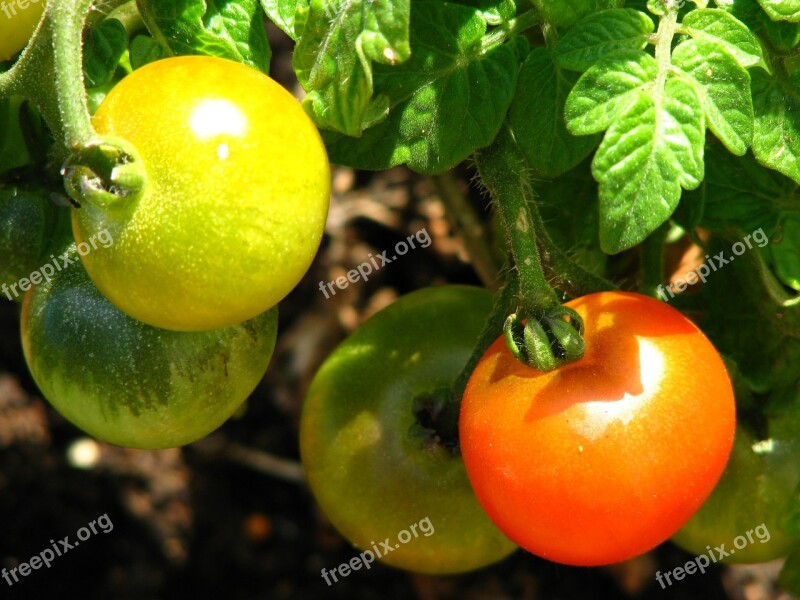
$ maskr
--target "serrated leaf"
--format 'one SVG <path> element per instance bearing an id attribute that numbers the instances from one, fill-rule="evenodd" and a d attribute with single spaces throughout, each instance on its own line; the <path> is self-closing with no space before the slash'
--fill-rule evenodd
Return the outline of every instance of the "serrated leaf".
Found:
<path id="1" fill-rule="evenodd" d="M 386 116 L 389 106 L 388 97 L 378 94 L 373 95 L 373 63 L 393 65 L 403 63 L 410 55 L 409 36 L 410 0 L 344 0 L 332 20 L 328 15 L 328 3 L 318 0 L 312 0 L 304 20 L 303 33 L 293 55 L 293 63 L 300 83 L 308 93 L 303 104 L 320 127 L 359 137 L 365 129 Z"/>
<path id="2" fill-rule="evenodd" d="M 746 25 L 724 10 L 718 9 L 703 9 L 690 11 L 683 20 L 681 25 L 692 37 L 699 41 L 711 41 L 720 44 L 735 57 L 741 66 L 747 67 L 761 64 L 765 67 L 763 52 L 757 37 L 750 30 Z"/>
<path id="3" fill-rule="evenodd" d="M 291 38 L 296 41 L 300 37 L 301 32 L 295 30 L 295 19 L 298 9 L 307 7 L 310 0 L 261 0 L 261 4 L 268 18 L 279 28 Z M 341 3 L 341 0 L 335 0 L 331 3 L 330 14 L 334 14 L 336 6 Z"/>
<path id="4" fill-rule="evenodd" d="M 376 66 L 375 90 L 392 99 L 388 118 L 368 129 L 358 138 L 323 132 L 332 162 L 375 171 L 404 163 L 417 172 L 430 174 L 442 172 L 464 160 L 477 149 L 489 145 L 498 133 L 514 94 L 519 64 L 515 51 L 509 44 L 499 45 L 484 53 L 480 43 L 486 32 L 486 22 L 476 10 L 457 4 L 435 1 L 415 0 L 411 24 L 411 57 L 406 63 L 393 67 Z"/>
<path id="5" fill-rule="evenodd" d="M 562 71 L 554 62 L 551 53 L 542 47 L 530 53 L 521 69 L 516 93 L 509 112 L 509 124 L 521 149 L 532 168 L 541 176 L 551 178 L 557 177 L 581 162 L 599 142 L 600 135 L 575 137 L 567 130 L 564 117 L 564 108 L 567 96 L 573 85 L 575 77 Z"/>
<path id="6" fill-rule="evenodd" d="M 268 74 L 271 52 L 263 24 L 263 14 L 257 0 L 239 0 L 235 2 L 219 0 L 136 0 L 148 29 L 155 39 L 169 52 L 176 55 L 197 54 L 225 58 L 246 64 Z"/>
<path id="7" fill-rule="evenodd" d="M 561 37 L 556 46 L 556 56 L 559 67 L 580 71 L 584 71 L 612 53 L 627 50 L 639 51 L 645 47 L 649 36 L 654 30 L 654 22 L 643 12 L 631 9 L 610 9 L 591 15 L 583 19 Z"/>
<path id="8" fill-rule="evenodd" d="M 613 8 L 621 8 L 625 4 L 624 0 L 531 0 L 538 11 L 547 22 L 557 27 L 570 27 L 587 15 L 603 10 Z"/>
<path id="9" fill-rule="evenodd" d="M 800 72 L 784 80 L 779 80 L 757 70 L 752 75 L 752 88 L 755 116 L 755 123 L 753 145 L 753 153 L 760 163 L 790 177 L 800 183 Z"/>
<path id="10" fill-rule="evenodd" d="M 605 253 L 614 254 L 638 244 L 670 217 L 680 199 L 682 189 L 696 188 L 702 179 L 704 170 L 703 155 L 705 140 L 705 127 L 700 98 L 692 85 L 679 79 L 668 79 L 662 93 L 655 89 L 637 92 L 634 100 L 608 130 L 593 160 L 593 175 L 600 185 L 600 242 Z"/>
<path id="11" fill-rule="evenodd" d="M 90 30 L 90 34 L 84 47 L 83 67 L 87 88 L 97 87 L 106 84 L 111 80 L 120 60 L 128 46 L 127 33 L 122 23 L 116 19 L 106 19 Z"/>
<path id="12" fill-rule="evenodd" d="M 644 88 L 650 86 L 656 79 L 658 68 L 655 58 L 644 52 L 633 52 L 629 51 L 614 55 L 593 66 L 582 75 L 568 96 L 565 111 L 567 126 L 570 132 L 576 135 L 587 135 L 603 131 L 611 125 Z"/>
<path id="13" fill-rule="evenodd" d="M 764 10 L 772 20 L 779 20 L 796 22 L 800 20 L 800 0 L 758 0 Z"/>
<path id="14" fill-rule="evenodd" d="M 750 74 L 727 51 L 726 47 L 708 39 L 689 39 L 676 47 L 672 56 L 673 64 L 691 76 L 697 84 L 697 90 L 700 95 L 709 127 L 731 152 L 740 156 L 745 154 L 753 139 L 754 116 L 752 100 L 750 92 Z"/>
<path id="15" fill-rule="evenodd" d="M 477 7 L 479 15 L 485 20 L 487 24 L 495 26 L 500 25 L 514 18 L 516 14 L 516 0 L 453 0 L 454 2 L 472 7 Z"/>

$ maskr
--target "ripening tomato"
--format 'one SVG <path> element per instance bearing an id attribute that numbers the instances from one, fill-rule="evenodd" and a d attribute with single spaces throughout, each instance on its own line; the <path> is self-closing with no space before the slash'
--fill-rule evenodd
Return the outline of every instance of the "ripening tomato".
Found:
<path id="1" fill-rule="evenodd" d="M 470 571 L 500 560 L 517 548 L 499 531 L 482 510 L 469 483 L 460 455 L 445 443 L 425 416 L 433 415 L 465 365 L 492 305 L 492 295 L 486 290 L 461 286 L 442 286 L 419 290 L 403 297 L 368 320 L 328 357 L 314 378 L 304 404 L 300 427 L 301 457 L 313 495 L 334 526 L 356 546 L 386 564 L 413 571 L 440 574 Z M 426 525 L 422 533 L 409 528 Z"/>
<path id="2" fill-rule="evenodd" d="M 121 198 L 109 205 L 85 201 L 74 212 L 74 236 L 79 245 L 106 229 L 115 241 L 112 247 L 81 256 L 84 266 L 95 285 L 118 309 L 154 327 L 180 331 L 202 331 L 234 325 L 267 311 L 285 297 L 306 273 L 317 251 L 323 233 L 329 203 L 330 168 L 319 132 L 298 101 L 275 81 L 251 67 L 228 60 L 205 56 L 178 56 L 150 63 L 130 73 L 108 93 L 92 119 L 98 134 L 128 140 L 140 154 L 148 182 L 139 197 Z"/>
<path id="3" fill-rule="evenodd" d="M 469 478 L 484 509 L 505 534 L 528 551 L 557 562 L 586 566 L 613 563 L 643 553 L 671 536 L 697 511 L 719 480 L 731 450 L 735 426 L 735 407 L 732 387 L 721 357 L 700 330 L 678 311 L 654 299 L 633 293 L 607 292 L 584 296 L 568 303 L 585 320 L 586 355 L 551 372 L 539 372 L 514 359 L 502 337 L 487 350 L 471 376 L 463 398 L 460 419 L 461 446 Z"/>

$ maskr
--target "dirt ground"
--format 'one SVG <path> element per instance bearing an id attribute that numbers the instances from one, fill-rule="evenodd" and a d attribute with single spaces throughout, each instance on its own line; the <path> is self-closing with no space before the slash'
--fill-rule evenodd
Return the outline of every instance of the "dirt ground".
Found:
<path id="1" fill-rule="evenodd" d="M 326 236 L 314 265 L 298 288 L 282 303 L 278 348 L 266 377 L 250 400 L 246 412 L 206 439 L 182 449 L 154 452 L 128 450 L 93 441 L 63 419 L 42 399 L 26 369 L 19 342 L 19 305 L 0 300 L 0 568 L 11 569 L 66 537 L 76 543 L 78 530 L 97 520 L 97 533 L 11 585 L 0 579 L 0 598 L 162 599 L 209 598 L 291 600 L 345 599 L 350 600 L 571 600 L 629 598 L 663 600 L 786 600 L 791 597 L 774 587 L 780 564 L 731 568 L 716 566 L 662 589 L 655 579 L 656 571 L 668 571 L 693 558 L 669 543 L 630 562 L 607 568 L 585 569 L 557 565 L 520 551 L 495 566 L 462 576 L 436 577 L 414 575 L 377 564 L 328 587 L 320 570 L 337 566 L 354 556 L 354 548 L 338 535 L 318 509 L 303 480 L 298 454 L 297 429 L 302 399 L 311 377 L 329 351 L 362 321 L 401 294 L 432 284 L 479 282 L 430 182 L 401 168 L 378 174 L 358 173 L 338 167 L 334 175 L 334 197 Z M 434 241 L 427 249 L 418 248 L 379 271 L 369 282 L 354 284 L 327 300 L 319 290 L 319 281 L 332 281 L 366 259 L 368 252 L 380 252 L 424 227 Z M 288 48 L 274 33 L 277 78 L 289 83 Z M 474 207 L 483 211 L 486 202 L 473 193 Z"/>

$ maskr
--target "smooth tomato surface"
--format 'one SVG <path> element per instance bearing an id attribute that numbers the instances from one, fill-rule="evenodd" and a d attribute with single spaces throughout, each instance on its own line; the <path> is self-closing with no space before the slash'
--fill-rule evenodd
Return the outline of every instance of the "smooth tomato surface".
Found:
<path id="1" fill-rule="evenodd" d="M 460 440 L 467 471 L 478 498 L 490 517 L 508 536 L 528 551 L 556 562 L 586 566 L 613 563 L 639 554 L 666 540 L 686 522 L 708 497 L 723 471 L 734 439 L 735 411 L 733 391 L 724 365 L 713 346 L 694 324 L 676 310 L 653 299 L 633 293 L 609 292 L 588 295 L 566 303 L 584 317 L 587 352 L 582 359 L 546 373 L 529 368 L 513 358 L 501 336 L 485 353 L 471 377 L 464 395 L 460 418 Z"/>
<path id="2" fill-rule="evenodd" d="M 460 456 L 444 447 L 422 427 L 417 415 L 426 398 L 449 389 L 466 363 L 491 307 L 492 297 L 487 290 L 458 286 L 427 288 L 403 297 L 368 320 L 330 355 L 312 381 L 303 409 L 300 428 L 301 457 L 312 492 L 325 514 L 339 531 L 361 550 L 371 550 L 387 539 L 392 549 L 378 559 L 399 568 L 426 573 L 452 573 L 472 570 L 502 559 L 516 548 L 484 514 L 471 488 Z M 398 535 L 427 518 L 429 535 L 420 534 L 401 544 Z"/>
<path id="3" fill-rule="evenodd" d="M 21 321 L 22 346 L 31 374 L 45 397 L 63 416 L 88 433 L 100 439 L 123 446 L 149 449 L 174 447 L 190 443 L 208 434 L 220 426 L 240 407 L 263 377 L 272 356 L 277 334 L 277 308 L 239 325 L 207 332 L 176 332 L 157 329 L 135 320 L 114 307 L 95 287 L 83 270 L 74 242 L 63 259 L 49 269 L 48 278 L 25 294 Z"/>
<path id="4" fill-rule="evenodd" d="M 730 555 L 721 559 L 730 563 L 755 563 L 768 561 L 783 557 L 800 546 L 800 538 L 786 530 L 787 521 L 796 503 L 795 491 L 800 481 L 800 442 L 796 439 L 799 422 L 797 415 L 789 414 L 768 420 L 769 433 L 766 439 L 756 440 L 742 427 L 737 428 L 734 447 L 724 474 L 711 495 L 696 514 L 672 537 L 672 541 L 688 551 L 697 555 L 707 552 L 706 547 L 718 548 L 722 543 Z"/>
<path id="5" fill-rule="evenodd" d="M 46 0 L 29 0 L 23 4 L 26 8 L 21 8 L 18 0 L 3 2 L 0 6 L 0 61 L 8 60 L 24 48 L 35 29 L 43 13 Z"/>
<path id="6" fill-rule="evenodd" d="M 78 244 L 107 228 L 115 241 L 112 247 L 83 256 L 85 267 L 98 288 L 122 311 L 152 326 L 173 330 L 196 331 L 229 326 L 257 316 L 278 303 L 298 282 L 310 266 L 322 236 L 329 202 L 330 168 L 319 133 L 298 102 L 276 82 L 254 69 L 228 60 L 198 56 L 180 56 L 151 63 L 133 72 L 109 92 L 92 120 L 99 134 L 120 137 L 132 143 L 141 155 L 149 180 L 143 196 L 137 201 L 121 201 L 109 208 L 85 204 L 74 212 L 74 235 Z"/>

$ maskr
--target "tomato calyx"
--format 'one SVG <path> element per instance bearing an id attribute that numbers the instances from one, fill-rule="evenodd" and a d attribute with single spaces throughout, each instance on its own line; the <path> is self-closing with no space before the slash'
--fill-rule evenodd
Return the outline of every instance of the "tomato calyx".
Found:
<path id="1" fill-rule="evenodd" d="M 123 139 L 114 137 L 100 137 L 74 149 L 61 171 L 66 189 L 78 209 L 84 202 L 100 207 L 109 207 L 124 201 L 137 200 L 142 194 L 148 181 L 144 164 L 134 146 Z"/>
<path id="2" fill-rule="evenodd" d="M 448 453 L 455 456 L 460 454 L 458 434 L 458 418 L 460 407 L 458 403 L 454 402 L 450 388 L 443 388 L 417 396 L 412 403 L 415 420 L 411 427 L 410 435 L 418 440 L 422 448 L 429 450 L 438 447 L 445 449 Z"/>
<path id="3" fill-rule="evenodd" d="M 563 306 L 555 306 L 539 318 L 524 318 L 524 313 L 517 312 L 508 316 L 503 329 L 507 345 L 514 356 L 519 360 L 540 371 L 550 371 L 563 364 L 583 358 L 586 346 L 583 338 L 584 326 L 582 318 L 571 308 Z"/>

